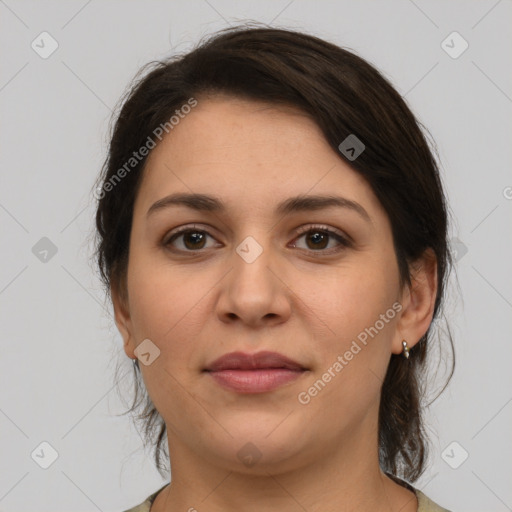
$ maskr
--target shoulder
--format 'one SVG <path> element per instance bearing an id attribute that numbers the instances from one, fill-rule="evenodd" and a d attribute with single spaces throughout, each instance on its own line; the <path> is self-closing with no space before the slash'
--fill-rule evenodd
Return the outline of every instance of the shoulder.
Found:
<path id="1" fill-rule="evenodd" d="M 415 494 L 418 502 L 417 512 L 450 512 L 450 511 L 440 506 L 434 502 L 429 498 L 421 491 L 406 481 L 392 474 L 393 473 L 386 472 L 385 474 L 392 480 L 396 483 L 404 487 Z"/>
<path id="2" fill-rule="evenodd" d="M 149 496 L 141 503 L 132 508 L 128 509 L 122 512 L 150 512 L 150 509 L 152 504 L 156 498 L 160 491 L 161 491 L 169 484 L 165 484 L 165 485 Z"/>
<path id="3" fill-rule="evenodd" d="M 418 512 L 450 512 L 450 511 L 440 506 L 431 500 L 423 493 L 418 489 L 414 488 L 414 491 L 417 497 L 418 501 Z"/>
<path id="4" fill-rule="evenodd" d="M 450 512 L 450 511 L 440 506 L 434 502 L 423 493 L 419 489 L 413 488 L 418 500 L 418 512 Z M 154 493 L 149 496 L 141 503 L 132 508 L 128 509 L 122 512 L 150 512 L 151 506 L 159 492 L 165 488 L 169 484 L 167 484 L 160 488 Z"/>

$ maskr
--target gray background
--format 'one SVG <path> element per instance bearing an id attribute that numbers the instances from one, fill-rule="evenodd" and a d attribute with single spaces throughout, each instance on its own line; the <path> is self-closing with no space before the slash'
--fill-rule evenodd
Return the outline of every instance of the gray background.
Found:
<path id="1" fill-rule="evenodd" d="M 130 369 L 92 262 L 88 262 L 94 207 L 91 188 L 105 156 L 108 123 L 112 108 L 139 67 L 149 61 L 191 47 L 201 36 L 240 21 L 253 20 L 306 31 L 353 49 L 378 67 L 389 78 L 436 140 L 454 219 L 451 231 L 462 300 L 453 285 L 446 309 L 455 336 L 457 369 L 449 388 L 426 412 L 434 449 L 430 468 L 415 485 L 436 501 L 455 512 L 512 510 L 511 462 L 512 458 L 511 314 L 512 302 L 511 174 L 512 76 L 510 64 L 512 6 L 510 0 L 493 1 L 282 1 L 236 2 L 232 0 L 158 1 L 81 1 L 57 2 L 0 0 L 0 49 L 1 167 L 0 214 L 2 261 L 0 269 L 0 511 L 122 510 L 138 503 L 163 484 L 128 417 L 115 417 L 125 409 L 115 390 L 113 371 L 120 357 L 126 372 Z M 465 52 L 453 59 L 441 44 L 455 30 L 470 44 Z M 51 453 L 38 445 L 45 440 L 58 452 L 58 459 L 47 469 L 42 469 L 30 455 L 35 449 L 41 460 Z M 48 50 L 51 42 L 38 36 L 45 30 L 58 42 L 58 49 L 45 60 L 31 47 L 32 41 Z M 452 52 L 460 52 L 462 40 L 447 39 Z M 58 248 L 56 254 L 41 252 L 49 247 L 45 236 Z M 122 383 L 129 399 L 131 376 Z M 439 391 L 443 375 L 432 388 Z"/>

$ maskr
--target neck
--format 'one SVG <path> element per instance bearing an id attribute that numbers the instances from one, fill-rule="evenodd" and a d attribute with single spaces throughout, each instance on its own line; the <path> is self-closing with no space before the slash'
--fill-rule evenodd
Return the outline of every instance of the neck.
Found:
<path id="1" fill-rule="evenodd" d="M 387 512 L 399 510 L 403 512 L 417 512 L 417 501 L 414 493 L 397 484 L 382 472 L 378 463 L 378 446 L 376 442 L 369 447 L 363 436 L 359 436 L 360 443 L 327 443 L 331 446 L 336 445 L 344 448 L 319 454 L 301 454 L 302 463 L 287 461 L 287 469 L 284 464 L 279 469 L 276 464 L 266 467 L 259 463 L 245 472 L 239 472 L 212 461 L 189 449 L 168 434 L 169 450 L 171 457 L 172 482 L 157 497 L 150 512 L 200 511 L 223 512 L 243 510 L 247 512 L 268 512 L 272 511 L 293 512 L 306 510 L 310 512 L 336 512 L 348 510 Z"/>

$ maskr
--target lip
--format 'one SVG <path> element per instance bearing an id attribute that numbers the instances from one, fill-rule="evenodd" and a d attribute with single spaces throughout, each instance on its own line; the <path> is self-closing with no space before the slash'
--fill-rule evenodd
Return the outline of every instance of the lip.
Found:
<path id="1" fill-rule="evenodd" d="M 204 369 L 207 371 L 240 370 L 275 369 L 285 369 L 299 371 L 308 369 L 297 362 L 283 355 L 276 352 L 266 351 L 262 351 L 254 354 L 249 354 L 242 352 L 232 352 L 224 355 L 214 361 Z"/>
<path id="2" fill-rule="evenodd" d="M 225 388 L 240 393 L 262 393 L 271 391 L 291 382 L 297 379 L 301 376 L 306 373 L 306 370 L 290 370 L 282 368 L 280 369 L 239 370 L 223 370 L 208 373 L 216 382 Z"/>
<path id="3" fill-rule="evenodd" d="M 227 389 L 241 393 L 261 393 L 271 391 L 293 381 L 306 373 L 309 370 L 297 362 L 281 354 L 274 352 L 264 351 L 254 354 L 248 354 L 241 352 L 232 352 L 217 359 L 204 370 L 219 384 Z"/>

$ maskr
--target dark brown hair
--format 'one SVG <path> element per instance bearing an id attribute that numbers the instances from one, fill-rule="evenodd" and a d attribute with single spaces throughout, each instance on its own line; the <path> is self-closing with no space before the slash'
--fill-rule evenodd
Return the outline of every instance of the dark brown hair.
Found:
<path id="1" fill-rule="evenodd" d="M 451 260 L 447 240 L 447 207 L 437 164 L 419 123 L 400 95 L 376 68 L 354 53 L 313 36 L 286 29 L 241 26 L 224 30 L 210 37 L 188 53 L 148 64 L 152 69 L 134 81 L 123 98 L 111 135 L 109 153 L 98 181 L 100 191 L 96 217 L 97 238 L 96 255 L 102 279 L 109 294 L 111 286 L 126 295 L 126 273 L 134 202 L 140 184 L 146 157 L 137 162 L 114 183 L 115 176 L 137 150 L 145 145 L 157 128 L 168 122 L 172 115 L 192 98 L 200 98 L 212 94 L 224 94 L 264 102 L 298 107 L 315 121 L 332 147 L 352 168 L 366 179 L 387 213 L 391 224 L 401 283 L 411 285 L 411 265 L 430 248 L 437 258 L 438 291 L 435 303 L 434 319 L 438 319 Z M 382 470 L 413 482 L 424 472 L 427 455 L 427 436 L 422 417 L 427 352 L 432 334 L 430 329 L 410 351 L 410 359 L 392 354 L 382 389 L 379 416 L 379 459 Z M 134 366 L 135 378 L 135 395 L 130 412 L 140 406 L 139 393 L 145 397 L 144 409 L 137 418 L 145 423 L 145 439 L 154 444 L 156 467 L 161 469 L 161 451 L 165 449 L 166 426 L 143 387 L 137 362 Z M 364 143 L 365 149 L 356 160 L 348 161 L 337 147 L 351 133 Z M 448 338 L 453 353 L 453 342 L 448 328 Z M 454 364 L 443 391 L 453 374 Z"/>

